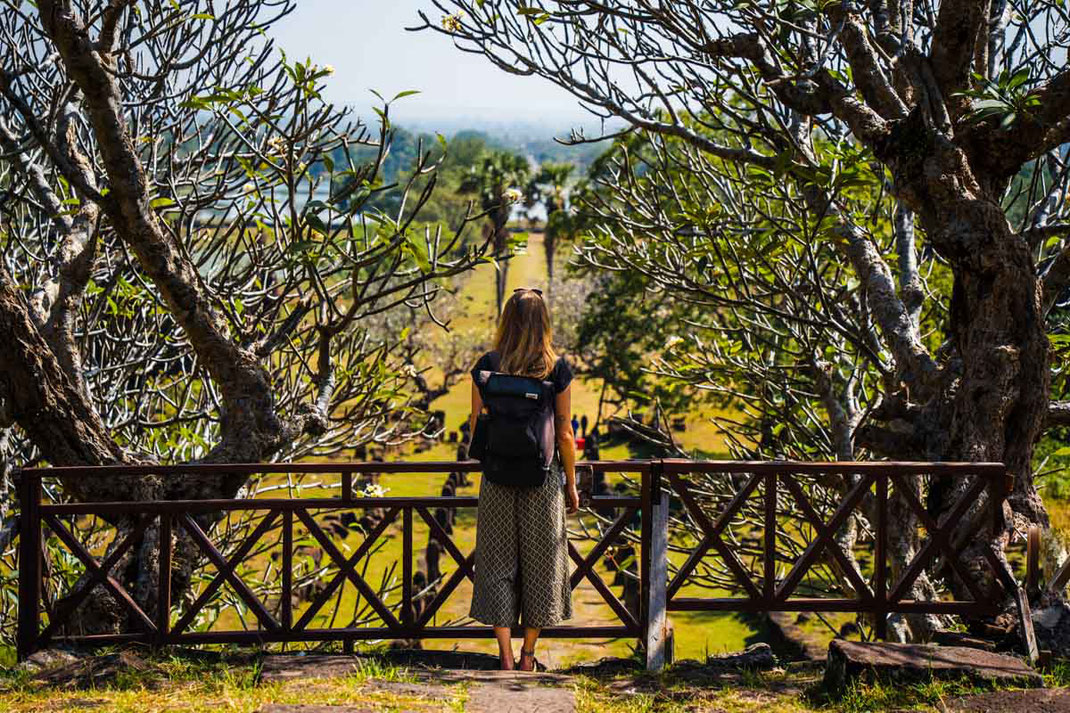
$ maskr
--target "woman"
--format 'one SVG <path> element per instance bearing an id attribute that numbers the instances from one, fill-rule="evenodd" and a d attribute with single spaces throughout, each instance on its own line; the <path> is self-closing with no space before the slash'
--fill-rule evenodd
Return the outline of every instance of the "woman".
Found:
<path id="1" fill-rule="evenodd" d="M 470 615 L 476 620 L 494 627 L 502 670 L 513 670 L 515 665 L 511 643 L 511 627 L 523 622 L 525 634 L 518 668 L 531 672 L 535 667 L 535 645 L 541 629 L 572 617 L 571 592 L 565 515 L 577 512 L 580 503 L 576 487 L 574 434 L 570 424 L 572 372 L 567 362 L 553 351 L 550 318 L 540 290 L 519 288 L 506 303 L 500 319 L 493 350 L 483 355 L 474 366 L 469 432 L 474 433 L 475 419 L 484 407 L 474 376 L 475 372 L 485 370 L 536 377 L 555 384 L 554 420 L 557 452 L 551 472 L 541 487 L 509 487 L 481 478 L 478 510 L 474 584 Z"/>

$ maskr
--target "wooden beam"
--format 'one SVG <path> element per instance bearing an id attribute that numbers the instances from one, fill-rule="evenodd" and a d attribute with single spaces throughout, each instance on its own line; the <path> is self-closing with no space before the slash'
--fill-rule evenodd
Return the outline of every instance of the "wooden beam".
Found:
<path id="1" fill-rule="evenodd" d="M 659 671 L 667 664 L 667 645 L 668 626 L 667 609 L 668 554 L 669 491 L 661 486 L 660 467 L 653 475 L 650 502 L 650 512 L 649 570 L 642 575 L 647 578 L 646 627 L 646 668 L 650 671 Z"/>

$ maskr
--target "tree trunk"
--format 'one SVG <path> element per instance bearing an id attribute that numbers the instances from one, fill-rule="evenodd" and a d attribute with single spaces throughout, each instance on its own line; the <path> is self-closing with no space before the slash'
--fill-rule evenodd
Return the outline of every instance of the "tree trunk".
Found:
<path id="1" fill-rule="evenodd" d="M 988 538 L 1001 554 L 1013 525 L 1048 524 L 1048 516 L 1033 483 L 1031 464 L 1034 446 L 1040 435 L 1049 400 L 1049 347 L 1042 311 L 1042 289 L 1026 240 L 1012 232 L 997 198 L 999 181 L 977 179 L 964 152 L 932 131 L 919 130 L 918 123 L 908 120 L 902 130 L 915 133 L 899 145 L 909 150 L 890 160 L 900 198 L 918 215 L 931 245 L 951 266 L 954 279 L 948 326 L 950 353 L 935 384 L 910 395 L 910 401 L 923 404 L 913 413 L 915 456 L 933 460 L 1004 462 L 1015 481 L 1008 501 L 1014 517 L 1003 532 L 991 532 L 988 518 L 975 539 Z M 968 484 L 951 478 L 933 481 L 928 506 L 936 517 L 946 513 Z M 951 586 L 960 594 L 967 593 L 956 580 Z M 965 558 L 978 556 L 967 546 Z M 976 517 L 980 502 L 967 516 Z M 977 571 L 988 572 L 987 564 Z"/>
<path id="2" fill-rule="evenodd" d="M 556 250 L 556 231 L 550 228 L 547 220 L 547 227 L 544 233 L 544 248 L 548 280 L 548 284 L 552 287 L 554 275 L 554 266 Z"/>
<path id="3" fill-rule="evenodd" d="M 494 235 L 494 253 L 497 261 L 496 280 L 496 293 L 497 315 L 501 315 L 505 300 L 509 262 L 506 250 L 508 243 L 507 221 L 509 208 L 504 206 L 495 210 L 493 227 Z"/>

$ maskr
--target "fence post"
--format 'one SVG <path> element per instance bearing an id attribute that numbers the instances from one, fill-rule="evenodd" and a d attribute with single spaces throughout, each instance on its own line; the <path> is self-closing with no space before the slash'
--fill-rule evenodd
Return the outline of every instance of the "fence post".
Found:
<path id="1" fill-rule="evenodd" d="M 642 573 L 645 581 L 645 635 L 646 669 L 652 671 L 662 670 L 667 661 L 667 600 L 668 560 L 667 555 L 669 495 L 668 489 L 662 486 L 663 460 L 652 460 L 644 499 L 647 511 L 643 513 L 643 520 L 647 525 L 648 538 L 642 545 L 649 553 L 645 559 L 647 564 Z"/>
<path id="2" fill-rule="evenodd" d="M 888 524 L 887 520 L 889 476 L 885 473 L 880 473 L 877 477 L 874 567 L 874 587 L 877 610 L 874 619 L 874 633 L 877 639 L 887 641 L 888 610 L 887 571 L 887 534 Z"/>
<path id="3" fill-rule="evenodd" d="M 20 504 L 19 584 L 17 643 L 17 659 L 23 662 L 33 651 L 39 634 L 41 559 L 41 528 L 39 510 L 41 487 L 40 475 L 21 470 L 17 474 Z"/>
<path id="4" fill-rule="evenodd" d="M 156 616 L 157 636 L 157 646 L 166 645 L 169 633 L 171 604 L 173 544 L 172 537 L 173 515 L 168 512 L 159 512 L 159 536 L 158 579 L 157 590 L 158 596 Z"/>

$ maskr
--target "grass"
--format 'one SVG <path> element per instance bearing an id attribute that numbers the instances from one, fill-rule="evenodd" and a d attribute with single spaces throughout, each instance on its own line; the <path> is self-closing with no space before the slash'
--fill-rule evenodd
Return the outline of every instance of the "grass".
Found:
<path id="1" fill-rule="evenodd" d="M 0 710 L 18 712 L 83 710 L 90 706 L 103 711 L 131 711 L 162 710 L 255 712 L 267 703 L 350 706 L 379 711 L 463 711 L 471 683 L 441 682 L 441 693 L 431 698 L 410 691 L 384 690 L 369 682 L 435 682 L 375 654 L 359 660 L 348 675 L 268 681 L 261 679 L 261 660 L 255 655 L 217 656 L 151 653 L 139 650 L 144 666 L 120 672 L 105 684 L 81 686 L 53 684 L 33 679 L 26 671 L 0 668 Z M 822 686 L 819 671 L 779 668 L 765 671 L 715 672 L 680 664 L 657 674 L 631 670 L 611 675 L 594 673 L 573 675 L 571 682 L 579 713 L 680 713 L 697 710 L 716 710 L 728 713 L 749 713 L 756 709 L 778 713 L 801 713 L 805 711 L 844 711 L 935 710 L 952 698 L 994 690 L 965 680 L 947 681 L 937 679 L 911 684 L 874 682 L 853 684 L 842 697 L 832 698 Z M 1047 672 L 1045 684 L 1052 687 L 1070 684 L 1070 661 L 1062 661 Z"/>
<path id="2" fill-rule="evenodd" d="M 695 658 L 742 648 L 760 632 L 749 618 L 731 614 L 688 612 L 674 618 L 677 624 L 676 649 L 678 658 Z M 489 341 L 494 328 L 494 266 L 487 264 L 467 275 L 458 296 L 465 313 L 454 318 L 452 328 L 485 330 Z M 628 639 L 605 640 L 555 640 L 542 655 L 552 667 L 607 656 L 627 656 L 635 643 Z M 541 235 L 532 234 L 527 249 L 510 260 L 507 289 L 522 286 L 546 287 Z M 615 624 L 615 617 L 591 584 L 585 579 L 574 592 L 574 624 Z M 381 536 L 379 547 L 369 562 L 366 578 L 374 587 L 388 569 L 402 560 L 401 518 Z M 380 482 L 391 496 L 417 496 L 437 493 L 445 479 L 444 475 L 395 474 L 381 476 Z M 469 413 L 470 382 L 463 380 L 431 406 L 446 411 L 446 430 L 455 430 Z M 444 604 L 433 624 L 466 623 L 472 583 L 465 580 Z M 344 613 L 333 626 L 345 625 L 359 600 L 356 589 L 348 582 L 310 626 L 330 627 L 330 614 L 335 608 Z M 593 417 L 596 412 L 602 382 L 579 377 L 573 383 L 573 411 Z M 475 545 L 475 512 L 471 509 L 459 510 L 452 537 L 462 552 L 469 553 Z M 457 446 L 443 442 L 419 453 L 404 451 L 387 457 L 417 460 L 453 460 Z M 490 639 L 434 641 L 434 648 L 456 648 L 491 653 L 497 649 Z M 633 457 L 626 443 L 604 446 L 602 456 L 607 459 Z M 414 540 L 420 560 L 429 532 L 417 517 Z M 333 538 L 345 555 L 360 541 L 359 533 L 344 540 Z M 704 421 L 699 417 L 684 435 L 695 440 L 702 437 Z M 241 622 L 231 609 L 218 625 L 239 629 Z M 477 495 L 479 474 L 472 474 L 472 485 L 458 490 L 459 495 Z M 449 555 L 442 555 L 441 566 L 447 577 L 455 566 Z M 612 574 L 602 562 L 595 568 L 606 583 L 612 582 Z M 315 489 L 303 491 L 306 497 L 335 495 L 330 491 Z M 267 553 L 248 563 L 261 570 L 267 564 Z M 581 552 L 586 552 L 594 543 L 576 543 Z M 401 592 L 393 591 L 388 602 L 396 604 Z M 432 384 L 441 377 L 429 375 Z M 224 593 L 233 596 L 226 587 Z"/>
<path id="3" fill-rule="evenodd" d="M 367 706 L 376 711 L 433 710 L 426 699 L 380 690 L 366 690 L 367 682 L 403 682 L 416 680 L 411 671 L 375 658 L 362 659 L 346 677 L 310 678 L 281 682 L 261 682 L 259 661 L 210 660 L 173 656 L 147 657 L 148 667 L 144 670 L 125 670 L 103 686 L 57 687 L 33 679 L 24 672 L 11 669 L 0 671 L 0 709 L 14 712 L 83 710 L 90 706 L 106 711 L 135 712 L 162 710 L 252 712 L 269 703 L 294 704 L 352 705 Z M 443 697 L 450 706 L 464 697 L 460 686 L 452 685 L 443 687 Z"/>
<path id="4" fill-rule="evenodd" d="M 927 682 L 908 685 L 888 683 L 858 684 L 850 686 L 845 695 L 837 701 L 817 701 L 828 706 L 834 706 L 845 713 L 860 713 L 877 710 L 927 710 L 941 707 L 950 699 L 985 692 L 993 689 L 986 687 L 980 687 L 968 680 L 952 681 L 933 679 Z"/>
<path id="5" fill-rule="evenodd" d="M 728 613 L 675 612 L 672 617 L 675 628 L 676 659 L 680 660 L 737 650 L 766 637 L 754 618 Z M 494 266 L 482 264 L 468 276 L 458 296 L 465 312 L 453 321 L 453 328 L 486 330 L 488 342 L 494 326 Z M 544 646 L 539 656 L 554 668 L 608 656 L 627 657 L 634 642 L 624 639 L 608 640 L 556 640 Z M 511 260 L 506 293 L 520 285 L 546 287 L 545 268 L 540 234 L 531 234 L 528 249 Z M 710 419 L 715 413 L 701 410 L 688 416 L 686 432 L 676 434 L 684 447 L 708 453 L 723 453 L 724 443 Z M 614 617 L 589 582 L 584 581 L 574 594 L 575 623 L 611 623 Z M 393 496 L 437 494 L 445 475 L 383 475 L 381 482 Z M 401 562 L 402 550 L 400 520 L 383 534 L 381 549 L 374 556 L 367 577 L 373 588 L 389 565 Z M 455 430 L 469 414 L 470 383 L 464 379 L 432 406 L 445 410 L 447 430 Z M 580 376 L 573 383 L 574 412 L 594 416 L 602 382 Z M 465 621 L 472 585 L 465 579 L 439 612 L 435 624 Z M 463 553 L 471 552 L 475 542 L 475 510 L 459 510 L 453 538 Z M 217 684 L 203 681 L 208 674 L 190 663 L 188 676 L 177 663 L 164 667 L 165 675 L 197 691 Z M 638 694 L 622 699 L 620 710 L 673 710 L 671 701 Z M 437 640 L 428 644 L 435 648 L 454 648 L 491 653 L 497 650 L 492 640 Z M 420 453 L 404 453 L 405 458 L 414 460 L 453 460 L 457 446 L 440 442 Z M 1070 533 L 1070 502 L 1048 502 L 1054 526 Z M 608 705 L 599 684 L 586 689 L 584 684 L 577 689 L 582 710 L 595 710 L 592 702 Z M 243 677 L 249 674 L 239 669 L 226 675 L 234 679 L 222 682 L 219 695 L 231 695 L 249 684 Z M 727 691 L 715 706 L 731 710 L 753 707 L 754 701 Z M 351 612 L 358 600 L 355 588 L 347 582 L 337 603 L 341 612 Z M 634 455 L 624 443 L 602 448 L 603 459 L 626 458 Z M 347 542 L 332 538 L 346 555 L 359 543 L 360 534 L 353 534 Z M 421 554 L 429 532 L 418 524 L 413 540 Z M 478 494 L 478 474 L 472 474 L 473 483 L 458 494 Z M 918 691 L 911 694 L 918 700 L 929 700 L 940 691 Z M 444 553 L 441 563 L 447 575 L 454 569 L 453 559 Z M 232 613 L 221 623 L 230 628 L 240 628 L 240 623 Z M 355 675 L 355 679 L 393 675 L 386 671 Z M 815 620 L 809 627 L 827 639 L 830 635 Z M 608 584 L 611 574 L 602 563 L 596 569 Z M 326 613 L 310 625 L 314 627 L 329 625 Z M 681 597 L 699 593 L 690 584 L 681 591 Z M 19 691 L 17 675 L 3 680 Z M 865 694 L 878 699 L 887 694 L 877 689 Z M 0 666 L 12 657 L 0 650 Z M 114 692 L 119 699 L 127 693 L 121 686 Z M 678 565 L 685 554 L 673 553 Z M 393 592 L 390 601 L 396 602 L 400 592 Z M 306 495 L 327 495 L 323 490 Z M 251 564 L 264 565 L 265 558 Z M 347 623 L 344 617 L 335 626 Z M 591 543 L 579 547 L 584 552 Z"/>

